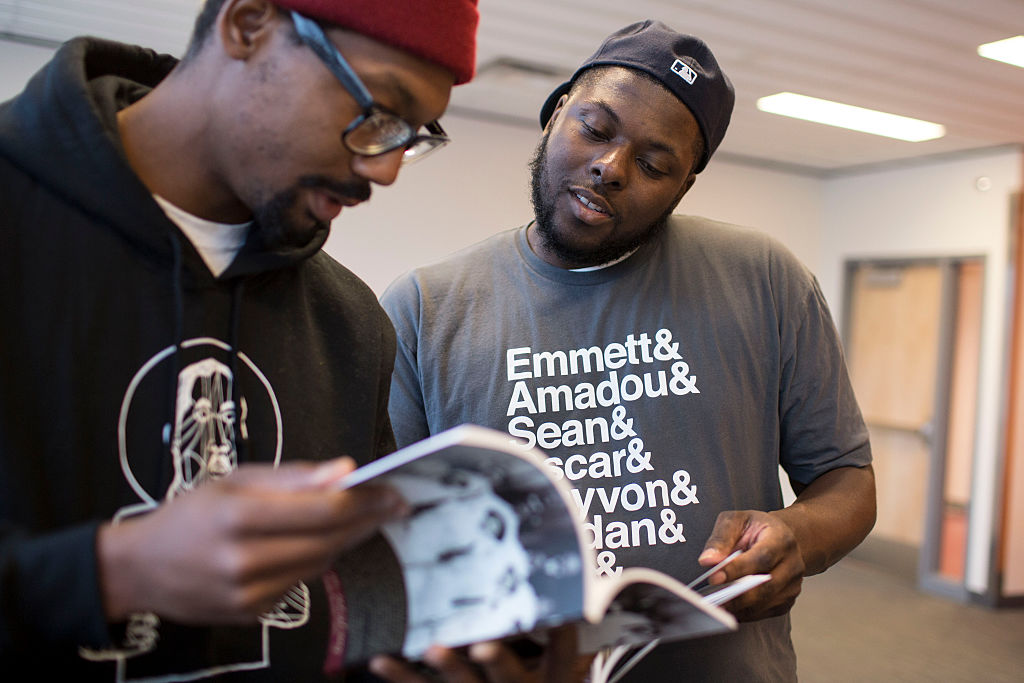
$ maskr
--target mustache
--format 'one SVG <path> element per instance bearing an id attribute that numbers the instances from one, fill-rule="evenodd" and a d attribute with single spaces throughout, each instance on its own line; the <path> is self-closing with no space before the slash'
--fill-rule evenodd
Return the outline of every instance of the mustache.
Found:
<path id="1" fill-rule="evenodd" d="M 345 199 L 350 199 L 361 202 L 367 201 L 372 193 L 371 184 L 366 180 L 354 180 L 339 181 L 323 175 L 310 175 L 299 178 L 298 187 L 309 189 L 319 189 L 326 190 L 333 194 Z"/>
<path id="2" fill-rule="evenodd" d="M 611 202 L 606 192 L 604 183 L 595 183 L 589 178 L 579 182 L 566 182 L 566 188 L 578 188 L 589 192 L 602 200 L 611 206 Z"/>

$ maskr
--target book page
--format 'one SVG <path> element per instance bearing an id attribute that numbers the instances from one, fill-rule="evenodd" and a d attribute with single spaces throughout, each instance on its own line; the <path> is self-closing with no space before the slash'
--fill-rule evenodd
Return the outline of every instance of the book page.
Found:
<path id="1" fill-rule="evenodd" d="M 770 574 L 754 574 L 742 576 L 731 582 L 707 587 L 698 591 L 706 601 L 715 605 L 721 605 L 731 600 L 741 594 L 771 579 Z"/>
<path id="2" fill-rule="evenodd" d="M 416 659 L 432 644 L 457 646 L 581 619 L 583 611 L 584 575 L 591 567 L 565 485 L 553 480 L 544 462 L 499 433 L 461 427 L 454 438 L 447 432 L 415 445 L 419 448 L 411 459 L 404 451 L 369 465 L 381 471 L 370 477 L 358 469 L 353 480 L 387 483 L 398 488 L 414 511 L 406 518 L 382 527 L 401 565 L 408 605 L 408 628 L 402 655 Z"/>
<path id="3" fill-rule="evenodd" d="M 587 623 L 580 626 L 580 649 L 584 652 L 593 652 L 603 648 L 646 643 L 652 640 L 669 640 L 702 636 L 737 629 L 736 620 L 730 613 L 712 604 L 687 586 L 660 572 L 643 568 L 627 568 L 616 578 L 597 581 L 592 595 L 587 596 Z"/>

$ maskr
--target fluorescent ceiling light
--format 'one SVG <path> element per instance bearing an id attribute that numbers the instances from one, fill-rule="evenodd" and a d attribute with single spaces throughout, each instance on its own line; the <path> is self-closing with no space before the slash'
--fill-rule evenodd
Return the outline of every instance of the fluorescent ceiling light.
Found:
<path id="1" fill-rule="evenodd" d="M 977 50 L 979 55 L 991 59 L 1004 62 L 1012 65 L 1024 68 L 1024 34 L 998 41 L 980 45 Z"/>
<path id="2" fill-rule="evenodd" d="M 787 92 L 760 98 L 757 102 L 758 109 L 762 111 L 907 141 L 916 142 L 934 139 L 945 135 L 945 127 L 939 124 Z"/>

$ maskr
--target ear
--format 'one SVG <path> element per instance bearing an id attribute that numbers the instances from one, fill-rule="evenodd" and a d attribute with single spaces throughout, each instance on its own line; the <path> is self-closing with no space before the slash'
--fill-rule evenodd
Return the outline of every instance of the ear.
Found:
<path id="1" fill-rule="evenodd" d="M 567 101 L 568 98 L 568 94 L 563 94 L 559 99 L 543 131 L 547 132 L 552 125 L 556 120 L 560 112 Z"/>
<path id="2" fill-rule="evenodd" d="M 691 171 L 683 183 L 681 188 L 672 205 L 673 212 L 675 208 L 694 183 L 696 179 L 696 174 Z"/>
<path id="3" fill-rule="evenodd" d="M 227 0 L 219 13 L 217 21 L 217 31 L 226 54 L 235 59 L 246 59 L 271 35 L 279 16 L 276 6 L 267 0 Z"/>
<path id="4" fill-rule="evenodd" d="M 696 174 L 692 170 L 684 182 L 679 198 L 681 199 L 692 186 L 696 180 Z"/>

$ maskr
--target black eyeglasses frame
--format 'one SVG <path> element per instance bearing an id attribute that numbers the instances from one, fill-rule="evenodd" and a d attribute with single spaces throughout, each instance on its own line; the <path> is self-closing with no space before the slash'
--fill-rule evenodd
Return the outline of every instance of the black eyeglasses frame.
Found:
<path id="1" fill-rule="evenodd" d="M 403 164 L 418 160 L 448 143 L 450 139 L 436 119 L 424 125 L 428 134 L 418 134 L 413 126 L 396 114 L 377 103 L 362 81 L 326 35 L 318 23 L 295 11 L 290 11 L 291 20 L 301 41 L 314 52 L 354 99 L 363 112 L 346 127 L 341 136 L 342 142 L 351 153 L 361 156 L 376 156 L 404 147 Z M 380 142 L 361 143 L 355 138 L 360 134 L 372 140 L 380 136 L 377 131 L 389 131 Z"/>

